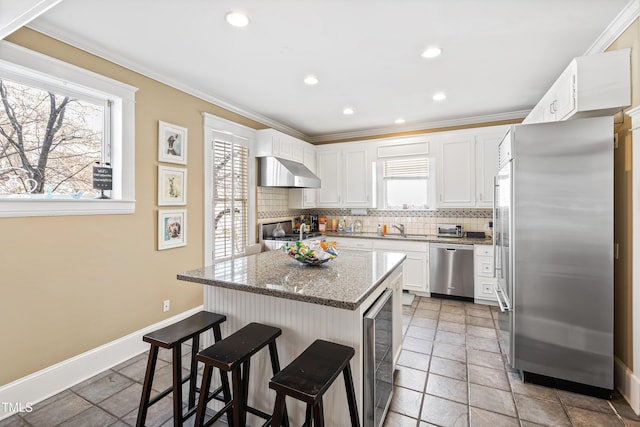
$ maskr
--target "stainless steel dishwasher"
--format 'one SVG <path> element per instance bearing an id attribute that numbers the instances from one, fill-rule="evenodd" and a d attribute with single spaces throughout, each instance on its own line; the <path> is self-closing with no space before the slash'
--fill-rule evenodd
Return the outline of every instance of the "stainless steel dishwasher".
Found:
<path id="1" fill-rule="evenodd" d="M 441 295 L 462 297 L 474 299 L 474 268 L 473 245 L 440 243 L 431 243 L 429 255 L 429 268 L 430 290 L 432 295 Z"/>

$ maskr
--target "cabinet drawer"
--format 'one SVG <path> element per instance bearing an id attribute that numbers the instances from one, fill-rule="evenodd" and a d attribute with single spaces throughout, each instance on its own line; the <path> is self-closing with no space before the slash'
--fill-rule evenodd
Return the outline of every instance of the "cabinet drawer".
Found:
<path id="1" fill-rule="evenodd" d="M 476 264 L 476 268 L 475 275 L 482 277 L 493 277 L 494 269 L 493 262 L 493 258 L 484 257 L 477 260 Z"/>
<path id="2" fill-rule="evenodd" d="M 475 284 L 475 288 L 474 297 L 477 299 L 496 301 L 496 298 L 494 288 L 495 280 L 481 279 L 483 280 L 476 280 Z"/>
<path id="3" fill-rule="evenodd" d="M 474 252 L 476 256 L 489 256 L 493 257 L 494 253 L 493 250 L 493 246 L 489 245 L 474 245 Z"/>

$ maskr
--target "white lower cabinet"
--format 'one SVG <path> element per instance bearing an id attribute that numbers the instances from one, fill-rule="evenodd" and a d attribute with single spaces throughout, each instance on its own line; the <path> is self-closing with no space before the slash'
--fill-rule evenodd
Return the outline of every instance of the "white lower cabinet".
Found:
<path id="1" fill-rule="evenodd" d="M 425 242 L 414 242 L 391 240 L 375 239 L 373 249 L 380 250 L 400 252 L 406 254 L 406 259 L 404 263 L 404 272 L 403 289 L 415 292 L 421 295 L 429 294 L 429 274 L 428 267 L 429 257 L 428 253 L 429 245 Z"/>
<path id="2" fill-rule="evenodd" d="M 429 257 L 428 252 L 429 244 L 425 242 L 413 242 L 392 240 L 343 237 L 327 237 L 327 241 L 336 241 L 338 252 L 343 249 L 369 251 L 376 250 L 399 252 L 407 255 L 404 263 L 403 280 L 402 289 L 414 292 L 422 296 L 429 296 L 429 276 L 428 265 Z"/>
<path id="3" fill-rule="evenodd" d="M 494 286 L 497 280 L 494 276 L 494 266 L 493 261 L 494 257 L 493 250 L 493 246 L 489 245 L 474 245 L 474 298 L 475 302 L 497 305 L 497 300 L 495 295 Z"/>

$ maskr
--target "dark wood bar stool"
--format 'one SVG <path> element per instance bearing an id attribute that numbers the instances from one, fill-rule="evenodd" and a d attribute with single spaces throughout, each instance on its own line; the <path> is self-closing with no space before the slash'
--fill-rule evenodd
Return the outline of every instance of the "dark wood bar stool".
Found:
<path id="1" fill-rule="evenodd" d="M 196 415 L 195 426 L 211 425 L 225 413 L 232 409 L 232 419 L 228 423 L 233 427 L 242 427 L 246 425 L 247 411 L 266 420 L 264 426 L 270 425 L 272 415 L 247 405 L 250 365 L 250 360 L 252 356 L 265 347 L 269 347 L 270 356 L 273 374 L 279 373 L 280 369 L 276 344 L 276 338 L 281 335 L 281 329 L 258 323 L 250 323 L 229 336 L 198 353 L 197 360 L 204 363 L 203 377 Z M 231 372 L 232 378 L 233 397 L 227 401 L 224 407 L 219 411 L 205 424 L 204 420 L 206 411 L 207 397 L 206 391 L 210 386 L 212 371 L 216 367 L 222 372 Z M 283 425 L 288 427 L 288 422 Z"/>
<path id="2" fill-rule="evenodd" d="M 212 328 L 215 341 L 221 341 L 220 324 L 226 320 L 226 316 L 206 311 L 202 311 L 168 326 L 144 335 L 143 340 L 151 344 L 136 425 L 141 427 L 145 424 L 148 408 L 166 396 L 173 392 L 173 412 L 174 426 L 182 426 L 184 421 L 196 412 L 195 400 L 195 395 L 199 390 L 196 385 L 197 373 L 197 363 L 196 356 L 199 349 L 200 334 Z M 173 385 L 150 400 L 151 392 L 159 348 L 172 349 Z M 189 376 L 182 378 L 182 357 L 181 344 L 192 339 L 191 363 Z M 188 411 L 183 415 L 182 408 L 182 384 L 189 382 Z M 226 381 L 226 394 L 230 393 L 228 382 Z M 217 393 L 225 390 L 216 390 Z"/>
<path id="3" fill-rule="evenodd" d="M 352 427 L 360 427 L 353 381 L 349 362 L 355 353 L 354 348 L 322 340 L 316 340 L 309 347 L 287 366 L 271 379 L 269 386 L 277 392 L 273 415 L 273 425 L 278 426 L 287 416 L 285 409 L 285 397 L 289 396 L 307 404 L 306 411 L 305 426 L 311 427 L 311 418 L 315 427 L 324 427 L 324 418 L 322 398 L 339 374 L 343 372 Z"/>

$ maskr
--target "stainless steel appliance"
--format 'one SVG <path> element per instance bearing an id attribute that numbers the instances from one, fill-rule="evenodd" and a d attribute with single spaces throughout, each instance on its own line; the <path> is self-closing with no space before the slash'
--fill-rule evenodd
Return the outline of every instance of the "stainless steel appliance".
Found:
<path id="1" fill-rule="evenodd" d="M 463 244 L 430 243 L 429 258 L 429 272 L 430 288 L 432 296 L 443 295 L 460 297 L 473 299 L 474 295 L 474 268 L 473 245 Z"/>
<path id="2" fill-rule="evenodd" d="M 363 321 L 364 332 L 363 343 L 364 347 L 363 362 L 364 389 L 363 394 L 363 427 L 381 427 L 383 423 L 391 401 L 393 386 L 392 316 L 393 300 L 393 289 L 387 289 L 365 313 Z"/>
<path id="3" fill-rule="evenodd" d="M 436 229 L 436 233 L 438 237 L 450 237 L 461 238 L 463 235 L 463 230 L 462 225 L 452 224 L 437 224 Z"/>
<path id="4" fill-rule="evenodd" d="M 321 180 L 307 168 L 304 164 L 297 162 L 272 156 L 257 157 L 258 165 L 258 186 L 269 187 L 296 188 L 320 188 Z"/>
<path id="5" fill-rule="evenodd" d="M 500 334 L 511 366 L 523 372 L 525 380 L 552 382 L 559 387 L 567 387 L 591 394 L 609 396 L 614 384 L 613 328 L 613 120 L 610 116 L 561 122 L 512 126 L 499 146 L 499 170 L 496 180 L 494 243 L 497 279 L 496 292 L 501 311 L 499 315 Z"/>
<path id="6" fill-rule="evenodd" d="M 293 229 L 293 218 L 291 220 L 260 224 L 260 240 L 263 245 L 265 250 L 276 250 L 280 248 L 284 242 L 289 242 L 301 240 L 304 241 L 309 240 L 322 239 L 326 236 L 322 233 L 318 232 L 305 231 L 301 234 Z"/>

